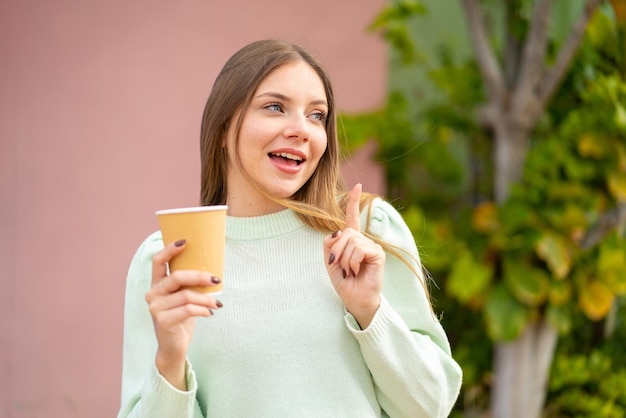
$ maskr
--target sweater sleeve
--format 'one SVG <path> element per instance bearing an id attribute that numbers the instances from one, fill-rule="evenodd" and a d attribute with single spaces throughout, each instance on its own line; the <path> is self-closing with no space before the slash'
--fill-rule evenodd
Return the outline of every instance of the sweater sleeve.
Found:
<path id="1" fill-rule="evenodd" d="M 164 247 L 160 232 L 155 232 L 143 242 L 132 259 L 127 277 L 124 316 L 124 332 L 121 407 L 117 418 L 169 418 L 174 416 L 184 418 L 203 418 L 196 398 L 197 382 L 194 373 L 188 360 L 186 367 L 187 391 L 181 391 L 175 388 L 161 376 L 155 365 L 157 343 L 152 320 L 145 297 L 151 285 L 152 271 L 152 256 Z"/>
<path id="2" fill-rule="evenodd" d="M 399 247 L 412 258 L 408 260 L 420 275 L 418 280 L 410 269 L 395 256 L 388 254 L 385 269 L 385 274 L 381 304 L 370 325 L 364 330 L 360 330 L 356 321 L 350 314 L 346 312 L 346 323 L 360 345 L 361 351 L 371 373 L 380 405 L 390 417 L 447 417 L 455 403 L 459 394 L 462 378 L 461 369 L 451 355 L 450 345 L 442 326 L 431 311 L 429 302 L 423 287 L 424 278 L 418 253 L 412 234 L 398 212 L 389 203 L 375 199 L 371 212 L 369 232 L 390 244 Z"/>

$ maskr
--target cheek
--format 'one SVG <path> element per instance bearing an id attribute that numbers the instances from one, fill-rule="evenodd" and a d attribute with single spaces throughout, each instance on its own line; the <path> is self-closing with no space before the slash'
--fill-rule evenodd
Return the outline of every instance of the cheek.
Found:
<path id="1" fill-rule="evenodd" d="M 324 131 L 324 133 L 321 138 L 313 142 L 312 147 L 314 151 L 314 153 L 318 161 L 319 163 L 319 161 L 325 152 L 327 151 L 328 143 L 326 136 Z"/>
<path id="2" fill-rule="evenodd" d="M 260 150 L 268 144 L 277 134 L 277 130 L 271 125 L 266 122 L 262 123 L 254 123 L 251 121 L 246 120 L 242 126 L 239 136 L 239 149 L 243 151 L 256 151 Z"/>

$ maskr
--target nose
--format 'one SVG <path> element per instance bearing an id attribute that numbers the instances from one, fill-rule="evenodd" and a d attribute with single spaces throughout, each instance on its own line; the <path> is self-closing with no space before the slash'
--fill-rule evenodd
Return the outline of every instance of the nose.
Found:
<path id="1" fill-rule="evenodd" d="M 289 116 L 287 125 L 285 127 L 284 133 L 287 138 L 299 139 L 305 142 L 309 141 L 310 135 L 310 129 L 309 122 L 305 115 L 294 115 L 290 117 Z"/>

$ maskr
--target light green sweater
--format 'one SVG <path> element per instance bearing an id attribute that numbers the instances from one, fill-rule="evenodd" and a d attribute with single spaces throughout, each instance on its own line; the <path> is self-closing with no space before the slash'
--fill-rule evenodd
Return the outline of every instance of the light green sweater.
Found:
<path id="1" fill-rule="evenodd" d="M 157 344 L 145 297 L 150 285 L 152 256 L 163 247 L 160 232 L 150 235 L 135 254 L 128 273 L 125 308 L 122 403 L 118 417 L 144 417 L 148 418 L 253 417 L 447 417 L 456 400 L 461 386 L 461 370 L 451 356 L 448 340 L 441 326 L 431 312 L 421 285 L 404 264 L 392 255 L 387 255 L 381 306 L 367 329 L 361 331 L 336 294 L 326 271 L 322 241 L 325 235 L 304 225 L 291 210 L 253 218 L 228 218 L 224 277 L 225 291 L 218 297 L 224 305 L 212 318 L 199 318 L 188 354 L 188 392 L 178 391 L 160 376 L 154 364 Z M 370 231 L 390 243 L 399 245 L 417 258 L 417 250 L 409 229 L 389 203 L 376 200 L 372 212 Z"/>

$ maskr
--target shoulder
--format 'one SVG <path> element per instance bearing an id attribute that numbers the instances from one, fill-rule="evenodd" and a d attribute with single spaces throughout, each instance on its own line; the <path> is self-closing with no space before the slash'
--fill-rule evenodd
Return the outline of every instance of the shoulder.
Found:
<path id="1" fill-rule="evenodd" d="M 139 245 L 132 259 L 127 273 L 126 292 L 127 309 L 134 309 L 133 306 L 143 306 L 145 293 L 150 289 L 152 277 L 152 259 L 154 255 L 163 248 L 163 241 L 160 231 L 151 234 Z"/>
<path id="2" fill-rule="evenodd" d="M 377 197 L 372 200 L 370 204 L 364 207 L 361 214 L 361 223 L 364 227 L 365 231 L 387 242 L 398 245 L 408 241 L 412 243 L 414 242 L 412 234 L 409 228 L 398 210 L 389 202 Z"/>
<path id="3" fill-rule="evenodd" d="M 155 231 L 146 238 L 144 240 L 139 246 L 135 253 L 131 263 L 131 269 L 148 264 L 151 265 L 153 256 L 164 247 L 162 236 L 160 231 Z"/>

